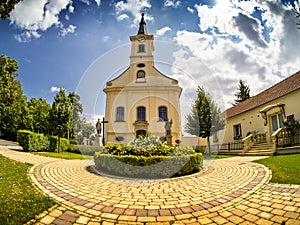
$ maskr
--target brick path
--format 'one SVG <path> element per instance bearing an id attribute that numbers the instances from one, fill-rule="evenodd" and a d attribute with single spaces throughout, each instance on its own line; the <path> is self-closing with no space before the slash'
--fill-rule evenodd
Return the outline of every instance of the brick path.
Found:
<path id="1" fill-rule="evenodd" d="M 251 162 L 258 157 L 239 157 L 216 160 L 207 164 L 201 172 L 188 176 L 183 177 L 157 180 L 145 180 L 125 179 L 95 175 L 86 169 L 94 163 L 90 160 L 64 160 L 33 155 L 28 153 L 13 151 L 2 148 L 0 154 L 15 160 L 35 164 L 28 174 L 35 185 L 46 194 L 54 198 L 59 204 L 38 216 L 37 220 L 29 223 L 44 225 L 49 224 L 63 225 L 74 224 L 87 224 L 91 225 L 102 224 L 265 224 L 288 224 L 293 225 L 300 224 L 300 185 L 285 185 L 268 183 L 272 173 L 265 167 Z"/>

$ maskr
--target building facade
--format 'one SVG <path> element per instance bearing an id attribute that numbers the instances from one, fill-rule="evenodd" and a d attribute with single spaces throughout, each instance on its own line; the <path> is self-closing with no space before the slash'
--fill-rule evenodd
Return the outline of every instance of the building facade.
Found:
<path id="1" fill-rule="evenodd" d="M 291 118 L 300 119 L 300 109 L 299 105 L 300 95 L 300 71 L 296 73 L 255 96 L 254 96 L 239 104 L 230 108 L 225 111 L 226 121 L 226 125 L 223 134 L 222 142 L 227 143 L 241 140 L 248 136 L 251 133 L 265 134 L 266 142 L 272 142 L 272 135 L 278 130 L 284 126 L 284 121 L 285 121 Z"/>
<path id="2" fill-rule="evenodd" d="M 146 26 L 143 13 L 137 35 L 130 37 L 131 44 L 130 63 L 128 68 L 116 78 L 107 82 L 104 91 L 106 95 L 106 105 L 105 118 L 108 122 L 105 127 L 105 143 L 128 143 L 140 135 L 150 134 L 164 139 L 165 135 L 165 127 L 166 121 L 172 120 L 171 134 L 173 138 L 173 142 L 177 139 L 181 139 L 180 95 L 182 89 L 178 86 L 178 81 L 163 74 L 155 68 L 153 55 L 154 47 L 154 36 L 147 34 Z"/>

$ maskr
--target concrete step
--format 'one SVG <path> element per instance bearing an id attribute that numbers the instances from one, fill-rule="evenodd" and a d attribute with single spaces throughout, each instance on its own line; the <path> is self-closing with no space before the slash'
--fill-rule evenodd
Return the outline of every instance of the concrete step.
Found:
<path id="1" fill-rule="evenodd" d="M 246 156 L 269 156 L 274 155 L 273 151 L 272 150 L 272 143 L 258 143 L 251 147 L 248 152 L 244 153 L 241 153 L 241 155 Z"/>
<path id="2" fill-rule="evenodd" d="M 272 152 L 248 152 L 246 153 L 242 153 L 239 155 L 244 156 L 271 156 L 275 154 Z"/>

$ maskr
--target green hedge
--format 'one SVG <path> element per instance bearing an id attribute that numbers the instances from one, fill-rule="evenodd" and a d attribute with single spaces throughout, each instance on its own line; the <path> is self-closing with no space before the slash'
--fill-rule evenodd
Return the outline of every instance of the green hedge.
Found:
<path id="1" fill-rule="evenodd" d="M 123 156 L 119 156 L 107 154 L 95 153 L 94 159 L 97 170 L 107 173 L 115 175 L 128 177 L 149 178 L 164 178 L 174 176 L 180 176 L 190 174 L 198 170 L 202 165 L 202 153 L 196 153 L 189 155 L 163 156 L 153 156 L 149 157 L 128 155 Z"/>
<path id="2" fill-rule="evenodd" d="M 17 134 L 17 141 L 22 147 L 24 151 L 44 151 L 48 149 L 50 142 L 47 136 L 46 136 L 29 131 L 25 130 L 19 130 Z"/>
<path id="3" fill-rule="evenodd" d="M 50 140 L 49 151 L 58 151 L 58 137 L 56 136 L 48 136 L 49 142 Z M 67 151 L 70 145 L 70 141 L 68 139 L 64 138 L 60 138 L 60 151 Z"/>
<path id="4" fill-rule="evenodd" d="M 17 134 L 17 141 L 22 147 L 24 151 L 53 151 L 53 152 L 58 150 L 58 137 L 56 136 L 45 136 L 41 134 L 39 134 L 26 130 L 19 130 Z M 70 143 L 68 139 L 62 138 L 60 139 L 61 147 L 61 151 L 66 151 L 69 147 Z"/>
<path id="5" fill-rule="evenodd" d="M 102 146 L 93 146 L 77 145 L 71 144 L 68 149 L 67 151 L 70 152 L 79 154 L 86 155 L 94 156 L 95 152 L 99 152 L 103 153 L 104 149 Z"/>

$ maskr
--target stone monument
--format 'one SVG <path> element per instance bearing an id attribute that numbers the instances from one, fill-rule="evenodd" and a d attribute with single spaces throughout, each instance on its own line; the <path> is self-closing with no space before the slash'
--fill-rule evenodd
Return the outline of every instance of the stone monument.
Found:
<path id="1" fill-rule="evenodd" d="M 166 132 L 166 137 L 167 145 L 170 146 L 172 145 L 172 138 L 171 131 L 172 123 L 173 123 L 171 118 L 170 122 L 168 119 L 167 122 L 166 122 L 164 127 Z"/>

